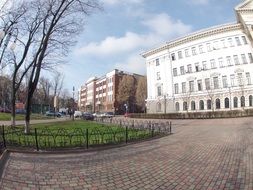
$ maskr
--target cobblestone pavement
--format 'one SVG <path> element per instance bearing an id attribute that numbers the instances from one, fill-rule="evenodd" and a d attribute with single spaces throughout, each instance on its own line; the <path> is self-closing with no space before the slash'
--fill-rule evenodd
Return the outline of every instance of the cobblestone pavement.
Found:
<path id="1" fill-rule="evenodd" d="M 173 120 L 174 128 L 174 134 L 163 138 L 123 147 L 95 152 L 90 152 L 66 154 L 35 154 L 11 153 L 9 158 L 5 166 L 0 184 L 0 189 L 25 189 L 30 190 L 67 189 L 94 190 L 98 189 L 105 190 L 141 190 L 148 189 L 180 190 L 178 189 L 193 190 L 201 189 L 208 190 L 219 190 L 223 189 L 228 190 L 253 190 L 253 118 L 242 118 L 240 119 L 191 120 Z"/>

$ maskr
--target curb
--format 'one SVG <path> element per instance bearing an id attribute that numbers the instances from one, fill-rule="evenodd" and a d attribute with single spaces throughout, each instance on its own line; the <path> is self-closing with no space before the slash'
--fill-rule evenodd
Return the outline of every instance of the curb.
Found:
<path id="1" fill-rule="evenodd" d="M 4 169 L 6 163 L 9 158 L 10 152 L 8 150 L 4 150 L 3 154 L 0 156 L 0 178 L 1 180 Z"/>

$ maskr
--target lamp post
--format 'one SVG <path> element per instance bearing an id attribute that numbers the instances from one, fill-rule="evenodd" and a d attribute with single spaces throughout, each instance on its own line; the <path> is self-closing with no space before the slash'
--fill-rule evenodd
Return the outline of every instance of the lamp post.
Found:
<path id="1" fill-rule="evenodd" d="M 75 92 L 75 87 L 73 85 L 73 92 L 72 90 L 73 94 L 73 103 L 72 110 L 73 114 L 72 112 L 73 116 L 72 119 L 74 122 L 74 114 L 75 110 L 74 112 L 75 102 L 75 98 L 74 100 L 75 96 L 74 98 Z"/>

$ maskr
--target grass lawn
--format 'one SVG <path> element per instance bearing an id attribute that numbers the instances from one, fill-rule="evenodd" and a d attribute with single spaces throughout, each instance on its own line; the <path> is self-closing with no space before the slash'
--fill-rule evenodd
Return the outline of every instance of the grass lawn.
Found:
<path id="1" fill-rule="evenodd" d="M 31 132 L 28 136 L 23 133 L 23 128 L 18 128 L 14 131 L 10 129 L 6 129 L 5 134 L 7 145 L 14 146 L 36 147 L 35 128 L 37 129 L 37 136 L 38 144 L 41 149 L 81 147 L 92 146 L 98 146 L 108 144 L 117 144 L 126 142 L 126 137 L 128 141 L 134 140 L 138 140 L 147 138 L 151 136 L 151 131 L 146 129 L 147 130 L 134 129 L 116 126 L 117 125 L 104 125 L 93 122 L 86 121 L 82 120 L 78 120 L 74 121 L 70 121 L 54 123 L 40 124 L 36 124 L 31 126 Z"/>
<path id="2" fill-rule="evenodd" d="M 46 119 L 51 119 L 54 117 L 49 117 L 44 115 L 38 114 L 32 114 L 31 116 L 31 120 L 35 120 Z M 9 113 L 0 113 L 0 121 L 7 121 L 11 120 L 11 114 Z M 16 120 L 24 120 L 25 116 L 24 114 L 16 114 Z"/>

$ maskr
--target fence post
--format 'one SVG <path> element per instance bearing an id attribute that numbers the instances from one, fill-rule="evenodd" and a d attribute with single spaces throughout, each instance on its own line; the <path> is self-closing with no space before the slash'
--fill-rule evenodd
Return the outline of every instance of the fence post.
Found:
<path id="1" fill-rule="evenodd" d="M 5 132 L 4 125 L 2 125 L 2 131 L 3 143 L 5 149 L 6 147 L 6 143 L 5 136 Z"/>
<path id="2" fill-rule="evenodd" d="M 120 119 L 120 127 L 122 127 L 122 121 Z"/>
<path id="3" fill-rule="evenodd" d="M 86 147 L 88 150 L 89 146 L 89 136 L 88 129 L 86 129 Z"/>
<path id="4" fill-rule="evenodd" d="M 128 126 L 126 126 L 126 145 L 128 142 Z"/>
<path id="5" fill-rule="evenodd" d="M 39 151 L 38 141 L 37 134 L 37 128 L 35 128 L 35 138 L 36 146 L 36 150 Z"/>
<path id="6" fill-rule="evenodd" d="M 169 129 L 170 135 L 172 132 L 172 122 L 170 120 Z"/>

